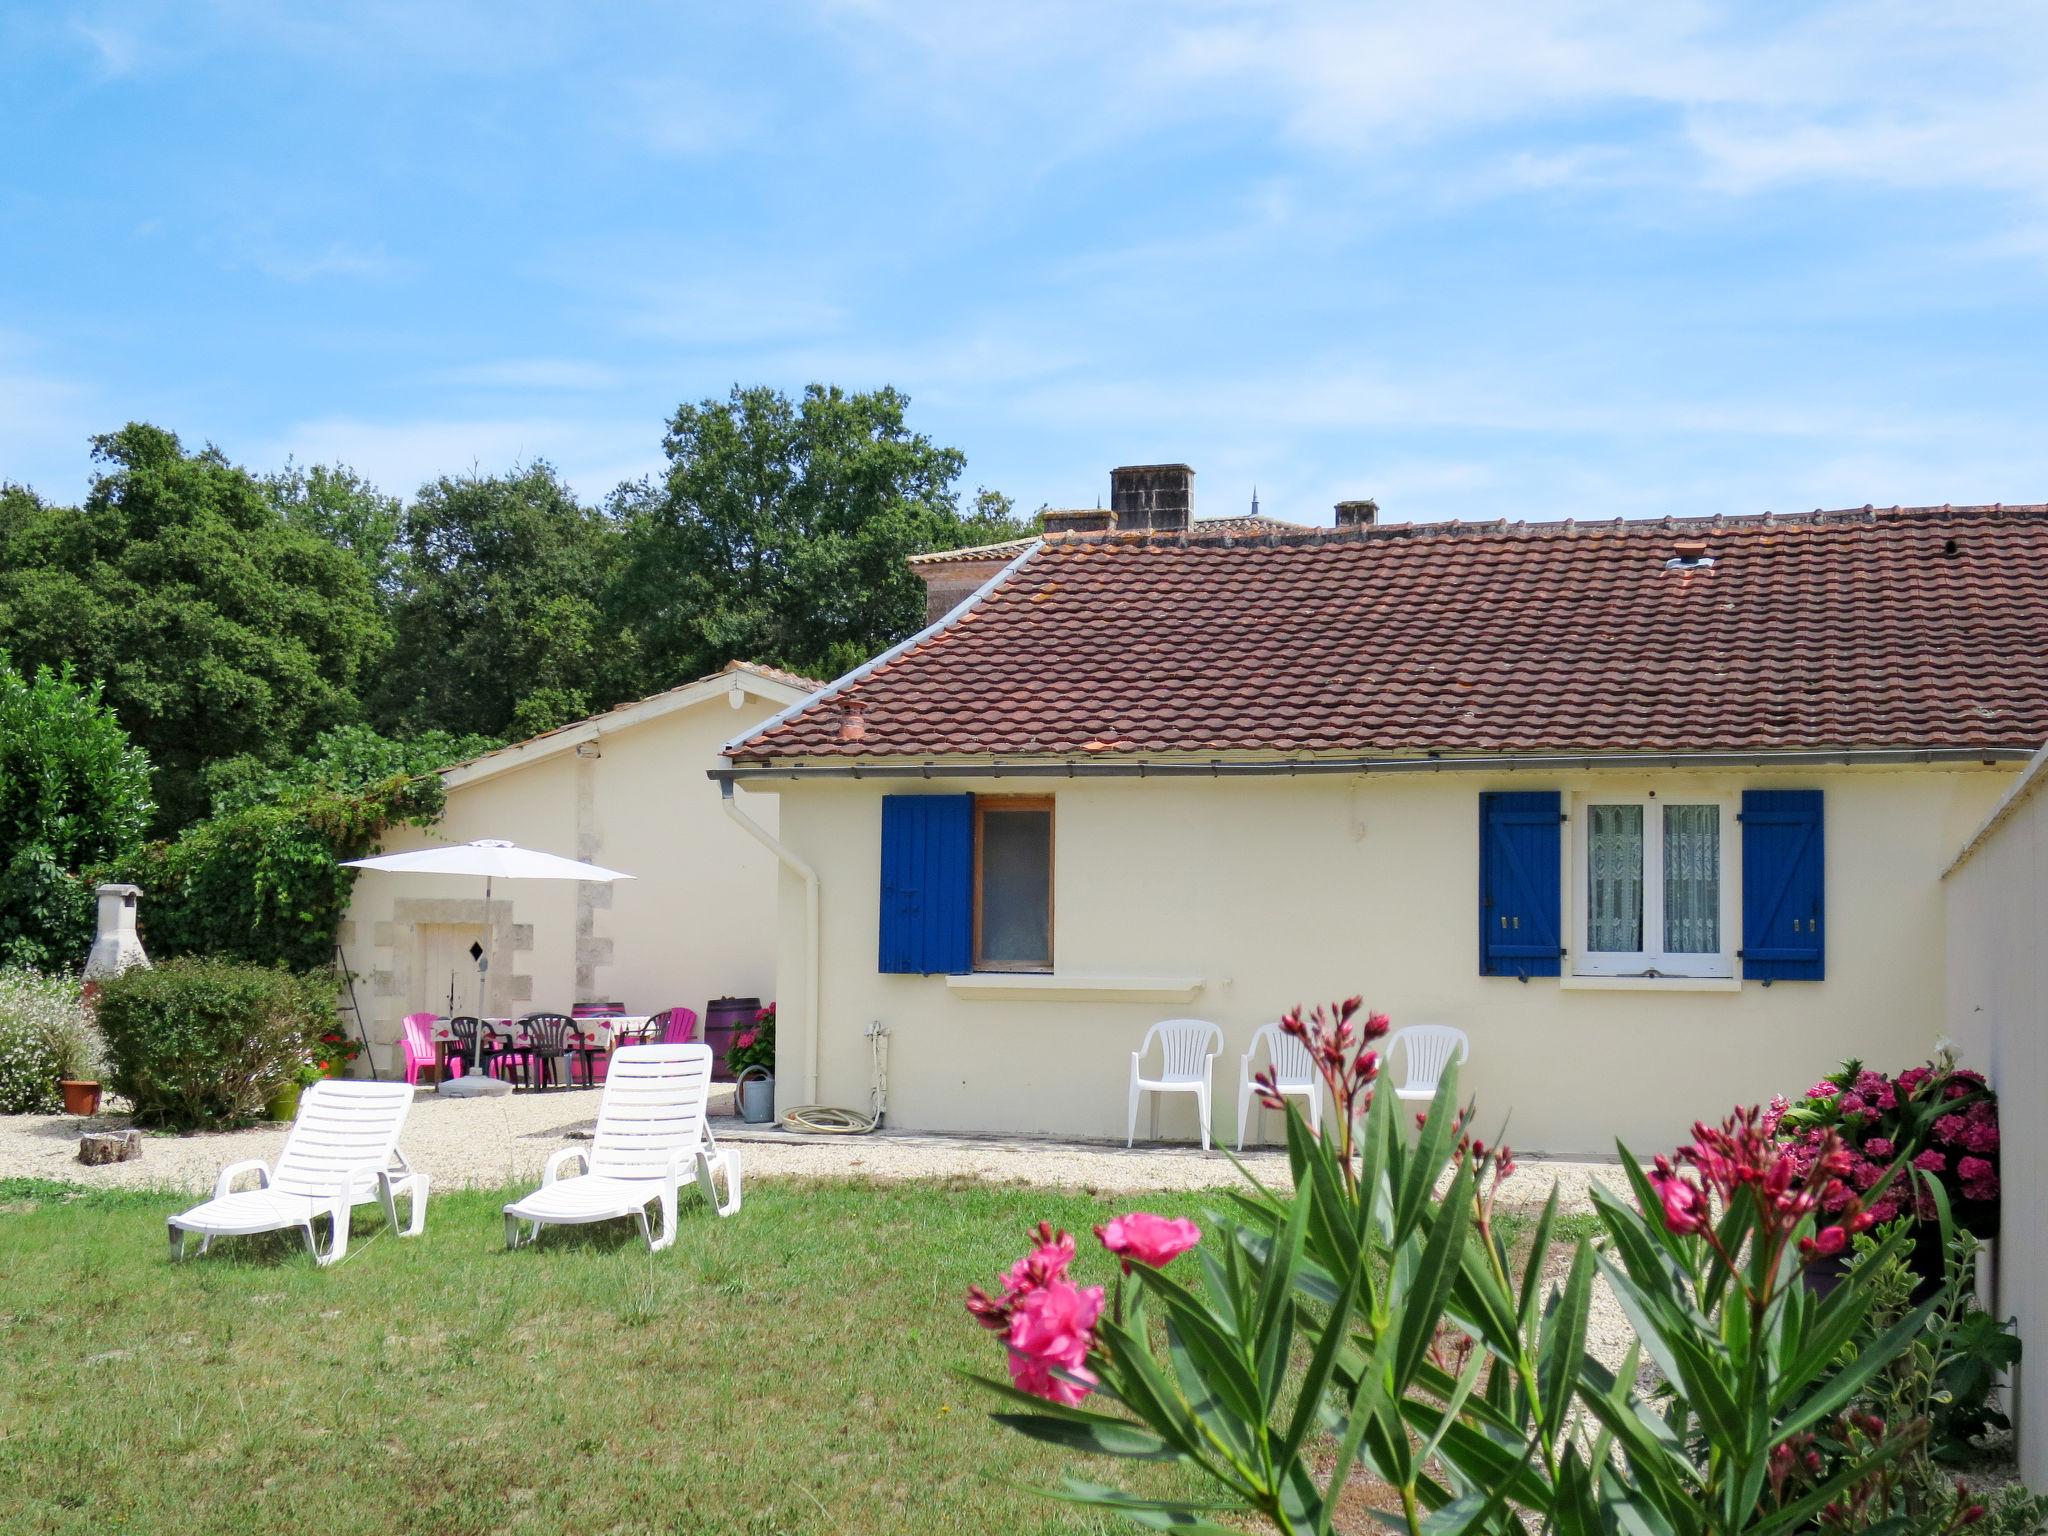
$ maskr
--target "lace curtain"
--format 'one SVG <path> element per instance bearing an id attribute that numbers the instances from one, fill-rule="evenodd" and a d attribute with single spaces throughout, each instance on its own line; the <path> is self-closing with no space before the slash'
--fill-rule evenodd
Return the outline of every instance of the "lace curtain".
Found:
<path id="1" fill-rule="evenodd" d="M 1593 805 L 1588 808 L 1588 946 L 1591 951 L 1631 953 L 1643 950 L 1643 879 L 1644 845 L 1643 807 L 1639 805 Z"/>
<path id="2" fill-rule="evenodd" d="M 1663 830 L 1664 948 L 1667 953 L 1710 954 L 1720 950 L 1720 830 L 1718 805 L 1665 805 Z"/>

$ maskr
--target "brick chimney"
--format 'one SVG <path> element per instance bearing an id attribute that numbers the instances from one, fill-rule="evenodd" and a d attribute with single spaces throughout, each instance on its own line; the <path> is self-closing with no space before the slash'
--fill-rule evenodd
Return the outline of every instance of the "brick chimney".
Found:
<path id="1" fill-rule="evenodd" d="M 1186 531 L 1192 518 L 1194 471 L 1187 464 L 1123 465 L 1111 470 L 1111 507 L 1115 526 L 1119 531 L 1130 530 Z"/>
<path id="2" fill-rule="evenodd" d="M 1376 524 L 1379 509 L 1376 500 L 1363 499 L 1342 501 L 1335 504 L 1335 523 L 1338 528 L 1370 527 Z"/>
<path id="3" fill-rule="evenodd" d="M 1096 533 L 1108 531 L 1113 525 L 1113 512 L 1102 508 L 1084 508 L 1080 509 L 1045 509 L 1041 514 L 1044 531 L 1048 534 L 1061 533 Z"/>

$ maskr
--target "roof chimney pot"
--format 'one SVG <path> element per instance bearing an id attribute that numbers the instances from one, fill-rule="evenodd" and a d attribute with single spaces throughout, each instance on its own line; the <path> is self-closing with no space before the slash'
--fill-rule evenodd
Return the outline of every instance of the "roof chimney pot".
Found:
<path id="1" fill-rule="evenodd" d="M 1117 531 L 1186 531 L 1192 518 L 1194 470 L 1188 465 L 1178 464 L 1124 465 L 1111 470 L 1111 514 Z"/>
<path id="2" fill-rule="evenodd" d="M 1335 523 L 1338 528 L 1370 527 L 1376 524 L 1379 507 L 1376 500 L 1369 499 L 1341 501 L 1335 504 Z"/>

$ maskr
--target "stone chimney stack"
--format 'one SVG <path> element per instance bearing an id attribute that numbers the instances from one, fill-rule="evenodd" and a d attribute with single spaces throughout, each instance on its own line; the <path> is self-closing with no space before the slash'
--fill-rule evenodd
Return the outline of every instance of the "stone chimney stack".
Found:
<path id="1" fill-rule="evenodd" d="M 1111 512 L 1118 531 L 1137 530 L 1186 531 L 1192 518 L 1194 470 L 1186 464 L 1126 465 L 1111 470 Z"/>
<path id="2" fill-rule="evenodd" d="M 1341 501 L 1335 504 L 1335 521 L 1338 528 L 1370 527 L 1376 525 L 1379 508 L 1376 501 L 1371 499 Z"/>
<path id="3" fill-rule="evenodd" d="M 1043 529 L 1046 534 L 1067 533 L 1096 533 L 1108 531 L 1114 525 L 1112 512 L 1102 508 L 1083 508 L 1079 509 L 1045 509 L 1042 514 Z"/>
<path id="4" fill-rule="evenodd" d="M 137 932 L 137 903 L 141 893 L 139 887 L 123 884 L 108 884 L 97 887 L 98 906 L 96 936 L 84 969 L 85 978 L 92 979 L 120 974 L 130 968 L 150 965 Z"/>

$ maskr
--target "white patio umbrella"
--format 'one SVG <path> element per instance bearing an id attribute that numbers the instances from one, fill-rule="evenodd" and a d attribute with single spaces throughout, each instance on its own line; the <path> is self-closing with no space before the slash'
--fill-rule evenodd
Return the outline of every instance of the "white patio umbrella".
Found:
<path id="1" fill-rule="evenodd" d="M 497 879 L 544 879 L 610 882 L 636 878 L 630 874 L 540 851 L 524 848 L 505 840 L 485 839 L 465 843 L 345 861 L 345 867 L 400 873 L 482 876 L 486 882 L 485 907 L 487 924 L 492 884 Z M 479 976 L 488 972 L 488 952 L 478 956 Z"/>

